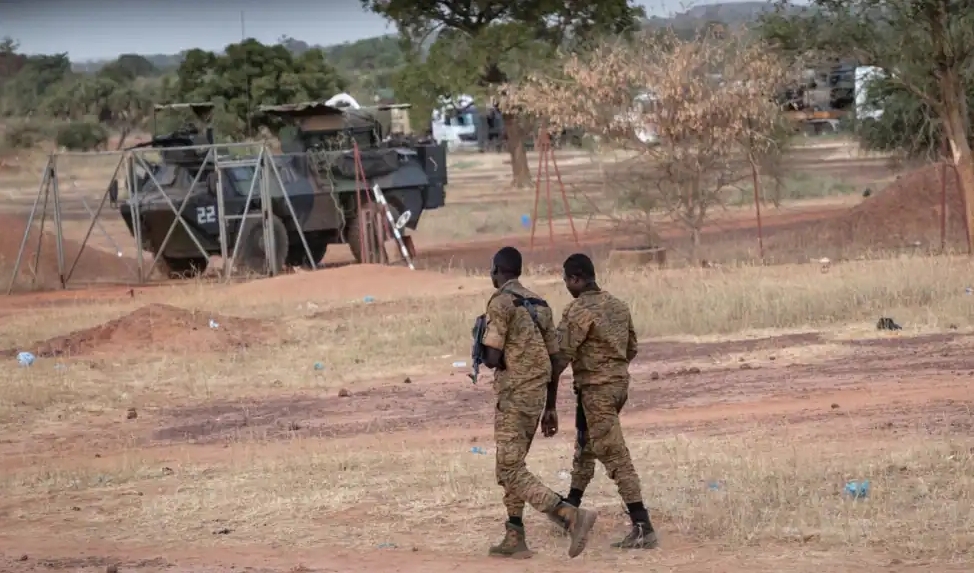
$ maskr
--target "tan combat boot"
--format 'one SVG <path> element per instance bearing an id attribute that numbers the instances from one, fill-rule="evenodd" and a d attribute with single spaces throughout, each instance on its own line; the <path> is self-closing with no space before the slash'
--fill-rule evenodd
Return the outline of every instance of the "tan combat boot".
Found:
<path id="1" fill-rule="evenodd" d="M 497 545 L 491 546 L 489 550 L 489 555 L 495 557 L 500 557 L 514 559 L 526 559 L 533 556 L 526 543 L 525 528 L 506 522 L 506 533 L 504 539 Z"/>
<path id="2" fill-rule="evenodd" d="M 586 546 L 589 534 L 598 517 L 594 511 L 578 508 L 562 501 L 555 509 L 549 517 L 557 523 L 564 523 L 570 536 L 569 557 L 573 558 L 582 553 Z"/>

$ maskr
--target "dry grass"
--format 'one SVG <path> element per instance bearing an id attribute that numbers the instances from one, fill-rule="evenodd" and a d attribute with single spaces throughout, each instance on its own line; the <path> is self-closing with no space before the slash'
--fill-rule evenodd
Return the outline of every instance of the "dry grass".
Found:
<path id="1" fill-rule="evenodd" d="M 41 360 L 30 369 L 4 366 L 0 395 L 0 425 L 11 440 L 32 440 L 22 455 L 35 457 L 45 438 L 95 428 L 112 449 L 103 458 L 51 456 L 41 464 L 14 463 L 0 473 L 7 515 L 23 531 L 43 531 L 70 506 L 80 508 L 59 531 L 82 540 L 93 530 L 106 540 L 144 542 L 150 530 L 154 543 L 233 544 L 255 543 L 297 548 L 333 544 L 364 549 L 394 546 L 480 555 L 501 518 L 500 493 L 493 476 L 493 456 L 470 453 L 470 440 L 442 435 L 424 442 L 402 438 L 290 439 L 275 442 L 258 433 L 242 434 L 211 451 L 178 446 L 161 453 L 136 449 L 138 432 L 117 425 L 127 408 L 136 406 L 150 425 L 154 411 L 218 401 L 300 394 L 320 396 L 385 376 L 447 371 L 469 351 L 469 327 L 485 303 L 483 292 L 364 302 L 319 301 L 315 309 L 274 298 L 223 297 L 214 288 L 200 284 L 163 293 L 159 298 L 177 306 L 276 320 L 286 340 L 282 345 L 218 355 L 113 354 L 65 361 Z M 974 541 L 974 443 L 912 427 L 892 439 L 837 428 L 740 425 L 736 421 L 725 435 L 660 436 L 635 428 L 627 436 L 652 510 L 665 531 L 726 553 L 757 545 L 843 554 L 872 550 L 905 559 L 960 559 Z M 968 294 L 974 263 L 965 258 L 905 258 L 842 263 L 825 273 L 816 265 L 679 270 L 641 273 L 604 270 L 603 286 L 631 303 L 639 337 L 729 337 L 757 332 L 825 328 L 868 335 L 878 316 L 893 316 L 909 332 L 974 328 L 974 307 Z M 106 321 L 140 306 L 137 301 L 123 305 L 77 305 L 3 316 L 0 348 L 14 347 Z M 581 559 L 622 568 L 629 558 L 610 551 L 602 542 L 621 533 L 625 524 L 613 486 L 599 471 L 587 502 L 602 510 L 597 542 Z M 529 466 L 559 491 L 568 487 L 561 474 L 570 468 L 570 435 L 540 441 L 533 447 Z M 552 555 L 564 552 L 564 543 L 535 512 L 527 512 L 534 549 Z M 569 300 L 558 278 L 536 273 L 523 280 L 546 296 L 558 312 Z M 855 502 L 842 496 L 843 484 L 855 479 L 871 479 L 871 498 Z M 488 419 L 474 433 L 488 435 Z"/>
<path id="2" fill-rule="evenodd" d="M 355 443 L 296 440 L 281 445 L 234 443 L 218 463 L 201 464 L 187 451 L 166 462 L 143 459 L 135 451 L 98 468 L 28 470 L 5 475 L 2 483 L 7 494 L 26 501 L 12 518 L 26 521 L 56 511 L 45 501 L 54 493 L 83 508 L 77 519 L 78 532 L 95 527 L 105 539 L 138 542 L 151 529 L 155 541 L 203 544 L 272 543 L 301 547 L 337 542 L 349 547 L 368 549 L 385 545 L 477 554 L 497 525 L 499 495 L 493 478 L 492 457 L 472 454 L 468 444 L 442 439 L 423 448 L 386 441 Z M 630 448 L 657 522 L 699 542 L 734 550 L 743 545 L 790 544 L 813 550 L 848 551 L 864 547 L 883 548 L 902 558 L 951 558 L 961 556 L 974 540 L 974 458 L 967 443 L 913 436 L 894 442 L 859 443 L 841 440 L 797 448 L 798 433 L 753 429 L 744 435 L 714 438 L 658 438 L 631 431 Z M 570 468 L 568 438 L 536 443 L 531 455 L 531 469 L 558 490 L 568 487 L 563 473 Z M 613 485 L 600 474 L 587 495 L 589 505 L 601 511 L 598 537 L 613 537 L 623 532 L 623 516 Z M 563 543 L 538 514 L 526 514 L 534 546 L 547 553 L 561 553 Z M 844 483 L 862 478 L 872 481 L 869 498 L 855 501 L 842 494 Z M 622 559 L 597 544 L 582 559 Z M 228 528 L 233 535 L 221 539 L 212 533 Z M 141 498 L 139 491 L 156 492 Z"/>
<path id="3" fill-rule="evenodd" d="M 25 401 L 34 408 L 73 407 L 81 401 L 104 408 L 120 408 L 126 400 L 149 404 L 179 400 L 229 398 L 281 391 L 334 389 L 363 379 L 441 370 L 468 354 L 471 319 L 484 310 L 484 293 L 357 302 L 321 302 L 312 310 L 289 301 L 263 305 L 261 300 L 214 296 L 212 287 L 198 286 L 174 290 L 163 298 L 173 305 L 219 313 L 277 320 L 286 342 L 276 348 L 253 348 L 236 355 L 213 357 L 195 355 L 190 348 L 185 356 L 132 356 L 107 354 L 97 362 L 104 365 L 78 376 L 49 376 L 55 365 L 46 363 L 30 369 L 13 369 L 0 392 L 0 419 L 23 420 L 20 404 Z M 724 268 L 717 270 L 692 269 L 641 273 L 607 272 L 601 283 L 631 305 L 637 331 L 642 339 L 667 336 L 744 333 L 766 329 L 810 329 L 854 323 L 871 329 L 880 316 L 891 316 L 909 332 L 974 328 L 974 307 L 967 292 L 974 265 L 968 258 L 908 258 L 845 263 L 823 274 L 817 265 Z M 5 317 L 0 348 L 26 347 L 32 342 L 101 323 L 137 308 L 142 303 L 134 302 L 119 306 L 102 305 L 53 308 Z M 570 298 L 557 278 L 526 275 L 524 282 L 546 296 L 558 314 Z M 326 371 L 316 374 L 311 367 L 321 361 Z M 484 289 L 489 289 L 489 278 L 482 278 Z"/>

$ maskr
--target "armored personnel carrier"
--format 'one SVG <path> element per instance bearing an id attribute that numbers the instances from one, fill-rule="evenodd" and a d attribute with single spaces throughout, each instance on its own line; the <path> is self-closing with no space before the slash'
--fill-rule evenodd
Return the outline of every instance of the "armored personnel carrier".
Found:
<path id="1" fill-rule="evenodd" d="M 309 267 L 320 262 L 330 244 L 348 243 L 355 260 L 384 260 L 385 252 L 377 239 L 386 216 L 364 197 L 360 203 L 355 190 L 380 185 L 394 217 L 406 229 L 416 230 L 423 211 L 444 206 L 447 182 L 446 145 L 387 135 L 383 107 L 351 109 L 314 102 L 259 108 L 259 112 L 283 125 L 280 136 L 282 153 L 272 156 L 281 179 L 271 178 L 271 224 L 277 264 Z M 225 219 L 228 253 L 240 240 L 236 261 L 254 272 L 267 273 L 270 258 L 264 251 L 264 235 L 260 217 L 241 217 L 247 213 L 261 213 L 260 194 L 257 190 L 247 199 L 257 168 L 240 159 L 216 161 L 222 172 L 218 178 L 212 162 L 205 159 L 213 144 L 212 129 L 202 135 L 189 129 L 156 138 L 143 146 L 159 148 L 162 161 L 148 165 L 150 173 L 129 174 L 135 182 L 136 194 L 119 206 L 122 217 L 134 236 L 132 203 L 138 202 L 144 248 L 162 259 L 170 276 L 195 276 L 205 271 L 208 263 L 197 244 L 209 255 L 220 255 L 220 224 Z M 170 202 L 178 209 L 186 201 L 182 216 L 185 225 L 177 224 L 163 252 L 158 252 L 176 218 Z M 366 182 L 357 184 L 353 141 L 357 144 Z M 219 212 L 217 194 L 222 194 L 226 217 Z M 300 236 L 304 236 L 313 260 L 309 260 Z M 175 149 L 194 145 L 211 146 L 198 149 Z M 285 193 L 293 206 L 294 217 L 288 208 Z M 202 174 L 194 185 L 194 177 L 202 168 Z"/>

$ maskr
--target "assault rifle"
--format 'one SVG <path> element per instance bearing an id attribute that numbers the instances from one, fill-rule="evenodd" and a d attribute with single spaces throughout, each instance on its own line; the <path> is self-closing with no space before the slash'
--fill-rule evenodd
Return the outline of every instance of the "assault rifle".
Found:
<path id="1" fill-rule="evenodd" d="M 471 351 L 472 367 L 472 373 L 468 375 L 475 385 L 478 379 L 480 366 L 482 365 L 485 351 L 483 344 L 483 338 L 486 331 L 486 314 L 481 314 L 475 321 L 472 332 L 473 342 Z M 540 329 L 539 318 L 537 312 L 537 307 L 548 307 L 547 303 L 543 299 L 524 297 L 514 293 L 510 293 L 513 298 L 514 307 L 522 307 L 527 310 L 534 324 Z"/>
<path id="2" fill-rule="evenodd" d="M 471 353 L 472 363 L 472 373 L 468 374 L 474 384 L 476 384 L 478 379 L 480 366 L 483 362 L 484 354 L 484 347 L 482 343 L 484 335 L 486 331 L 486 314 L 481 314 L 475 321 L 472 333 L 473 341 Z"/>

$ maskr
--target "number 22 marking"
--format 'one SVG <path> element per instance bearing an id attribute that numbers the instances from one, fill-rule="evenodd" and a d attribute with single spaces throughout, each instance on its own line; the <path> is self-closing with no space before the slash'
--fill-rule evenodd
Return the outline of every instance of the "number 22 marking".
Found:
<path id="1" fill-rule="evenodd" d="M 197 211 L 197 222 L 201 225 L 209 223 L 214 223 L 216 220 L 216 214 L 214 206 L 208 206 L 206 207 L 198 207 L 196 211 Z"/>

